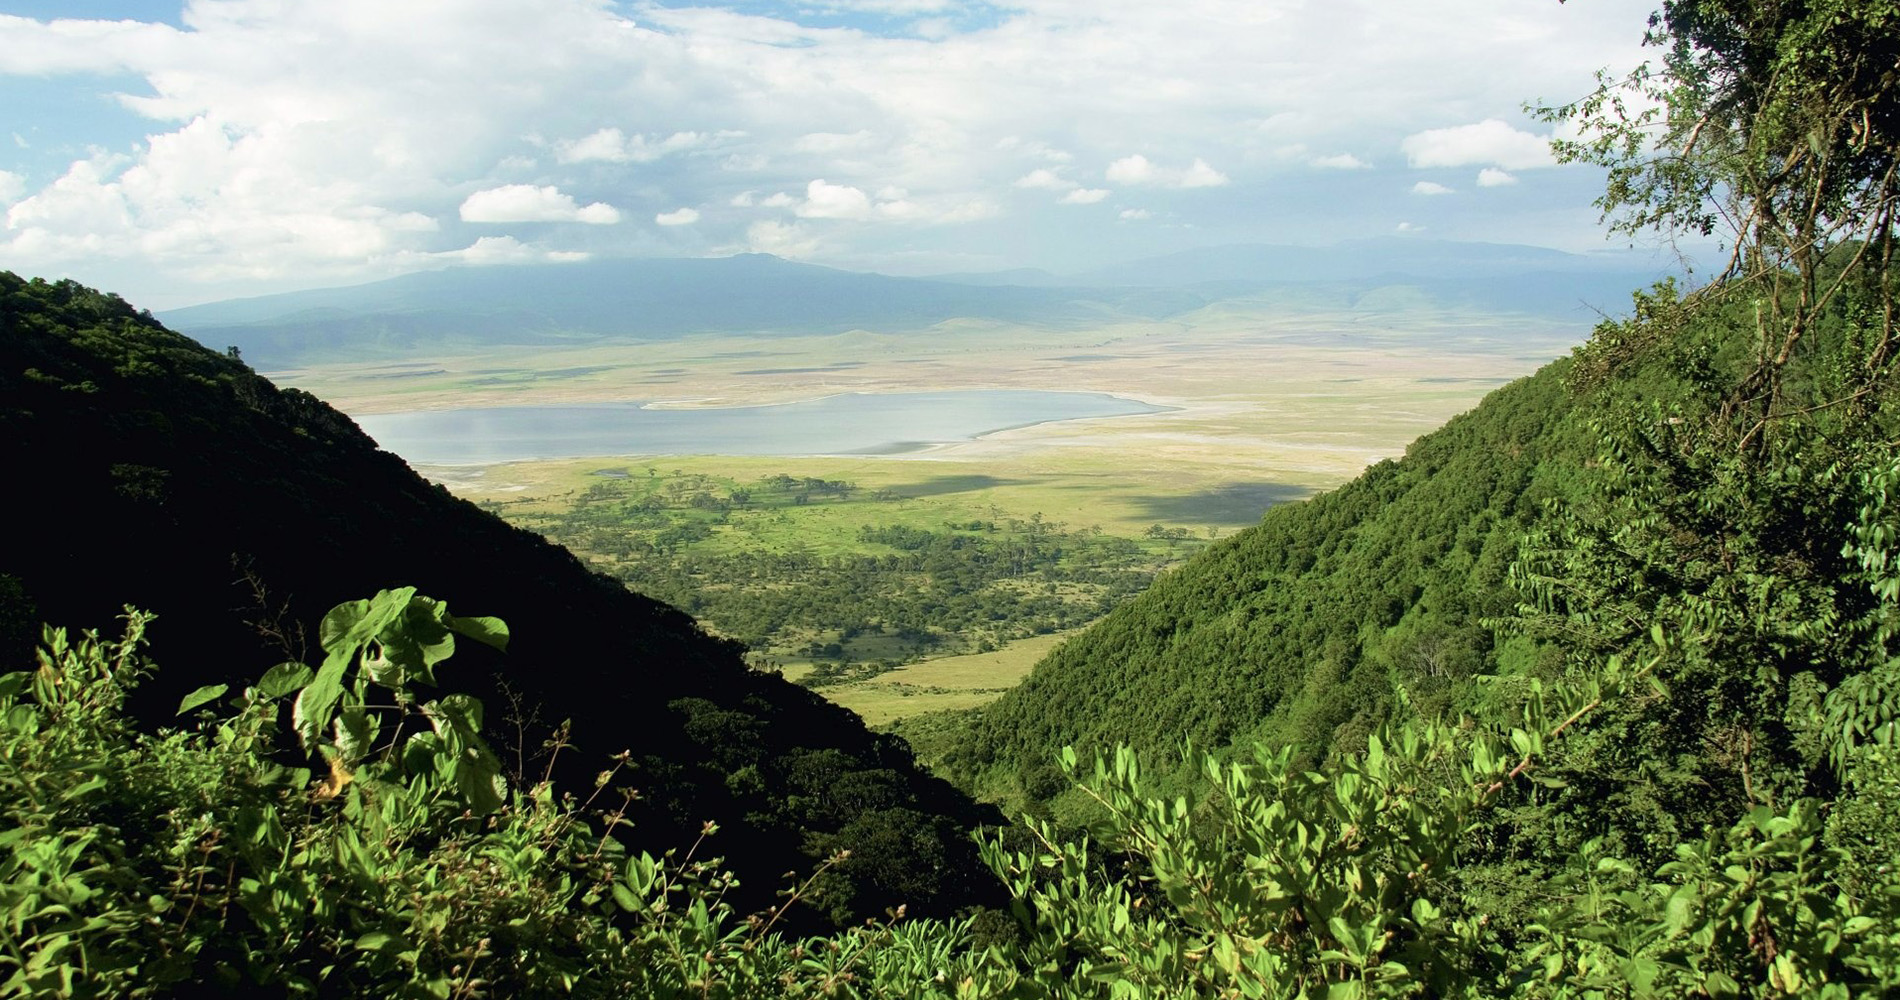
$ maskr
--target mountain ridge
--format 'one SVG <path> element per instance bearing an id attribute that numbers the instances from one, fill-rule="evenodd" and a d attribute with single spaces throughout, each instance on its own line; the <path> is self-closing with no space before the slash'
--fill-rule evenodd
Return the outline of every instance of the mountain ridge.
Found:
<path id="1" fill-rule="evenodd" d="M 431 350 L 494 345 L 538 346 L 677 338 L 705 334 L 791 335 L 841 333 L 857 328 L 910 333 L 962 318 L 1065 329 L 1176 317 L 1233 297 L 1321 289 L 1344 301 L 1383 287 L 1416 287 L 1427 299 L 1469 309 L 1577 317 L 1576 299 L 1620 302 L 1628 287 L 1655 279 L 1657 268 L 1621 258 L 1609 261 L 1537 248 L 1482 244 L 1421 244 L 1399 241 L 1312 248 L 1247 245 L 1188 251 L 1067 277 L 1027 271 L 912 278 L 848 271 L 757 254 L 718 258 L 623 258 L 419 272 L 373 283 L 216 302 L 162 312 L 158 318 L 214 348 L 233 346 L 265 368 L 370 356 L 408 356 Z"/>

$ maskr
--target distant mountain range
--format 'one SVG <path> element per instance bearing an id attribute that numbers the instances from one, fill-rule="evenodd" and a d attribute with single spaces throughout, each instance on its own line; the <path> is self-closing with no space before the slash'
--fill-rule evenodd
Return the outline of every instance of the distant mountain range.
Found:
<path id="1" fill-rule="evenodd" d="M 1394 286 L 1418 288 L 1431 302 L 1472 309 L 1587 318 L 1586 306 L 1619 305 L 1630 289 L 1653 281 L 1662 270 L 1645 254 L 1577 255 L 1537 247 L 1379 239 L 1322 248 L 1253 245 L 1201 248 L 1064 277 L 1033 270 L 911 278 L 838 270 L 759 254 L 693 259 L 640 258 L 421 272 L 374 283 L 210 303 L 161 313 L 163 322 L 215 348 L 238 346 L 252 363 L 268 368 L 349 358 L 398 356 L 443 348 L 668 339 L 699 334 L 820 334 L 861 329 L 906 333 L 955 319 L 975 319 L 1068 329 L 1135 319 L 1163 319 L 1234 298 L 1256 298 L 1299 285 L 1310 308 L 1315 296 L 1350 309 L 1367 291 Z"/>

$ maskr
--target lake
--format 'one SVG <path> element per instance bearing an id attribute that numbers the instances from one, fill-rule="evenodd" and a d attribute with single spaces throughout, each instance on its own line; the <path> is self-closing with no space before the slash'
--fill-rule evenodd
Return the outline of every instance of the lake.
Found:
<path id="1" fill-rule="evenodd" d="M 1024 390 L 972 390 L 878 394 L 850 393 L 791 403 L 744 407 L 696 408 L 648 408 L 639 403 L 475 408 L 367 415 L 355 419 L 381 446 L 416 464 L 456 465 L 570 457 L 679 454 L 772 455 L 896 454 L 1045 422 L 1160 412 L 1168 408 L 1101 393 Z"/>

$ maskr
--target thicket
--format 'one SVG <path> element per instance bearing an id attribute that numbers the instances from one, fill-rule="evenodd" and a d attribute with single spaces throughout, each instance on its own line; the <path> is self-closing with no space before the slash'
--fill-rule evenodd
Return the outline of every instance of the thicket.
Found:
<path id="1" fill-rule="evenodd" d="M 1194 761 L 1205 779 L 1193 796 L 1154 798 L 1129 751 L 1082 766 L 1070 752 L 1061 761 L 1104 816 L 1093 837 L 1036 821 L 986 839 L 983 856 L 1012 891 L 1007 914 L 950 921 L 888 918 L 827 936 L 791 937 L 782 925 L 824 872 L 788 884 L 778 904 L 753 914 L 735 912 L 712 823 L 685 849 L 655 855 L 622 846 L 627 804 L 606 794 L 617 758 L 582 803 L 545 781 L 514 785 L 481 735 L 482 705 L 464 695 L 428 696 L 460 637 L 503 648 L 511 636 L 497 619 L 460 617 L 407 588 L 338 606 L 321 622 L 322 664 L 282 663 L 234 694 L 222 685 L 191 692 L 178 707 L 189 726 L 143 733 L 123 717 L 125 696 L 152 670 L 141 649 L 149 616 L 128 610 L 119 640 L 48 629 L 36 670 L 0 676 L 0 996 L 376 995 L 380 996 L 991 997 L 1859 995 L 1900 986 L 1900 880 L 1885 819 L 1900 802 L 1888 745 L 1838 739 L 1845 793 L 1830 810 L 1812 798 L 1754 808 L 1732 825 L 1680 844 L 1667 864 L 1642 869 L 1601 842 L 1588 844 L 1527 921 L 1500 920 L 1467 897 L 1454 874 L 1488 817 L 1521 800 L 1550 752 L 1608 706 L 1663 691 L 1654 676 L 1675 645 L 1659 628 L 1642 663 L 1609 661 L 1591 679 L 1532 686 L 1516 704 L 1517 726 L 1411 723 L 1373 733 L 1364 752 L 1314 773 L 1263 747 L 1247 762 Z"/>

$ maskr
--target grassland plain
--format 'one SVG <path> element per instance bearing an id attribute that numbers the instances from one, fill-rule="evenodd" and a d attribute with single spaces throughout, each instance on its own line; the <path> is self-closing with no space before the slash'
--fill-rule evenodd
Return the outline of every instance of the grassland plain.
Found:
<path id="1" fill-rule="evenodd" d="M 893 456 L 623 456 L 420 469 L 461 496 L 494 504 L 512 520 L 551 516 L 603 479 L 703 477 L 739 484 L 781 474 L 853 483 L 856 499 L 747 519 L 704 540 L 710 554 L 755 551 L 837 556 L 874 551 L 858 534 L 866 524 L 900 524 L 929 530 L 956 521 L 1042 518 L 1133 539 L 1158 524 L 1203 538 L 1253 524 L 1266 507 L 1336 486 L 1477 402 L 1488 390 L 1530 371 L 1583 337 L 1584 324 L 1373 303 L 1355 312 L 1276 314 L 1269 303 L 1226 302 L 1183 319 L 1063 332 L 962 322 L 904 334 L 861 331 L 831 336 L 729 336 L 548 351 L 507 350 L 388 364 L 336 365 L 277 374 L 357 414 L 454 407 L 638 401 L 672 407 L 755 405 L 850 392 L 1009 388 L 1106 392 L 1172 407 L 1163 413 L 1034 425 Z M 824 691 L 879 723 L 924 711 L 978 704 L 1018 680 L 1052 643 L 1037 636 L 950 666 L 958 680 L 926 680 L 926 663 Z M 1144 540 L 1159 559 L 1184 556 L 1189 547 Z"/>

